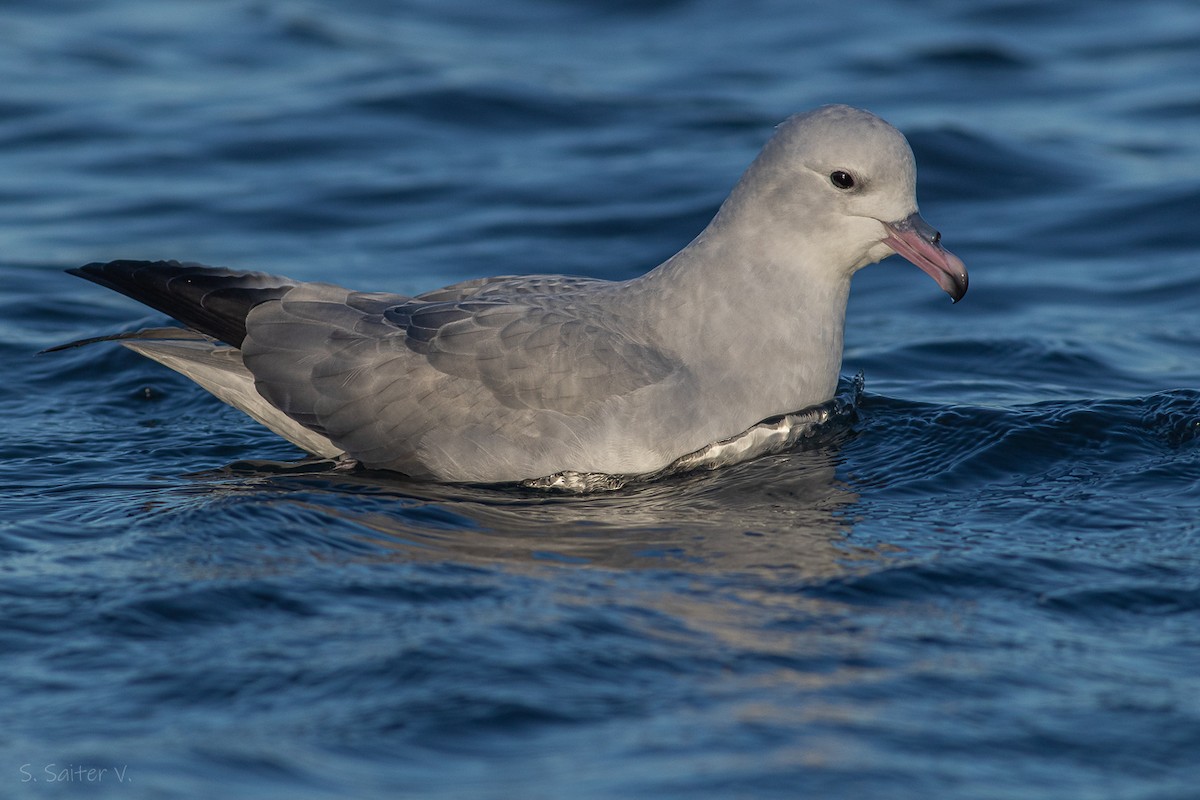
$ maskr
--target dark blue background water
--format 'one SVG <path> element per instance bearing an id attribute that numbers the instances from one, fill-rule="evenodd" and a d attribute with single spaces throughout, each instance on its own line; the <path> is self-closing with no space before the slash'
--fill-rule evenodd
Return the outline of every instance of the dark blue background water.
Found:
<path id="1" fill-rule="evenodd" d="M 1189 2 L 737 2 L 251 2 L 9 0 L 0 15 L 0 797 L 761 797 L 1182 798 L 1200 795 L 1200 5 Z M 922 273 L 895 258 L 859 274 L 851 302 L 845 371 L 866 373 L 859 409 L 810 448 L 721 471 L 589 498 L 422 485 L 382 476 L 292 472 L 248 461 L 297 459 L 297 451 L 177 376 L 112 344 L 35 358 L 34 351 L 63 341 L 163 321 L 135 304 L 61 273 L 62 268 L 113 257 L 192 259 L 407 293 L 482 274 L 551 271 L 624 278 L 652 267 L 696 234 L 778 121 L 790 113 L 834 100 L 869 107 L 906 131 L 918 156 L 921 208 L 972 270 L 972 292 L 955 308 Z"/>

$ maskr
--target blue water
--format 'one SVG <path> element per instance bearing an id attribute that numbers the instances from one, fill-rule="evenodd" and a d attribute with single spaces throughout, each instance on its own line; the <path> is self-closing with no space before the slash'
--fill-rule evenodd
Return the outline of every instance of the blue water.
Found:
<path id="1" fill-rule="evenodd" d="M 549 0 L 103 2 L 9 0 L 0 18 L 0 797 L 513 798 L 1191 798 L 1200 796 L 1200 86 L 1200 5 L 1190 2 L 875 1 L 836 5 L 785 0 L 563 3 Z M 912 265 L 893 258 L 855 277 L 844 371 L 866 377 L 857 409 L 803 448 L 728 469 L 592 497 L 425 485 L 379 474 L 335 474 L 294 465 L 298 451 L 179 377 L 113 344 L 35 357 L 51 344 L 163 322 L 162 317 L 60 270 L 108 258 L 178 258 L 410 293 L 485 274 L 546 271 L 624 278 L 652 267 L 695 235 L 782 117 L 830 101 L 869 107 L 903 129 L 917 152 L 921 209 L 971 270 L 972 290 L 957 307 Z"/>

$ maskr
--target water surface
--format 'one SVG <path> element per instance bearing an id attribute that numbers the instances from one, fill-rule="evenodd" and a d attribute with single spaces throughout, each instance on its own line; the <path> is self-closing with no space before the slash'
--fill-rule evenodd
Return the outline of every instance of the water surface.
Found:
<path id="1" fill-rule="evenodd" d="M 0 666 L 0 795 L 23 797 L 757 797 L 1188 798 L 1200 781 L 1200 269 L 1199 9 L 1189 2 L 872 2 L 849 9 L 780 0 L 613 3 L 344 2 L 66 3 L 17 0 L 0 14 L 0 354 Z M 865 374 L 866 391 L 853 414 L 795 451 L 720 470 L 583 498 L 491 487 L 438 487 L 384 475 L 288 466 L 302 454 L 181 378 L 115 345 L 34 357 L 44 346 L 164 321 L 145 309 L 60 271 L 106 258 L 178 258 L 410 293 L 489 273 L 562 272 L 623 279 L 649 269 L 694 237 L 782 117 L 830 101 L 866 106 L 903 129 L 918 156 L 921 209 L 972 271 L 972 292 L 956 307 L 921 272 L 894 258 L 855 277 L 843 372 Z"/>

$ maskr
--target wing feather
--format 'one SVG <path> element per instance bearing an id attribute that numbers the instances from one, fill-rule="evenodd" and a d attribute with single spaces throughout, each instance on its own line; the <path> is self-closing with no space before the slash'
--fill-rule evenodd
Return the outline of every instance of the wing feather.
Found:
<path id="1" fill-rule="evenodd" d="M 602 313 L 603 303 L 577 303 L 572 294 L 605 284 L 591 279 L 534 279 L 471 282 L 417 298 L 349 292 L 335 287 L 304 284 L 283 297 L 257 306 L 248 318 L 243 357 L 260 393 L 291 417 L 326 436 L 368 465 L 383 465 L 420 475 L 423 458 L 453 459 L 486 458 L 547 451 L 549 443 L 611 411 L 610 402 L 663 381 L 680 369 L 677 361 Z M 582 317 L 579 307 L 590 308 L 591 318 Z"/>

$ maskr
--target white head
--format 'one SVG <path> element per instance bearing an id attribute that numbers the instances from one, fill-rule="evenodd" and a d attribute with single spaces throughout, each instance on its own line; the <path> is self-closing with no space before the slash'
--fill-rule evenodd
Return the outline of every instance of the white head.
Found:
<path id="1" fill-rule="evenodd" d="M 714 224 L 733 225 L 765 245 L 774 260 L 792 260 L 811 268 L 831 269 L 845 276 L 897 252 L 931 275 L 956 302 L 967 290 L 967 275 L 961 260 L 940 246 L 940 235 L 919 216 L 915 193 L 915 163 L 909 143 L 899 131 L 870 112 L 836 104 L 793 116 L 782 123 L 731 194 Z"/>

